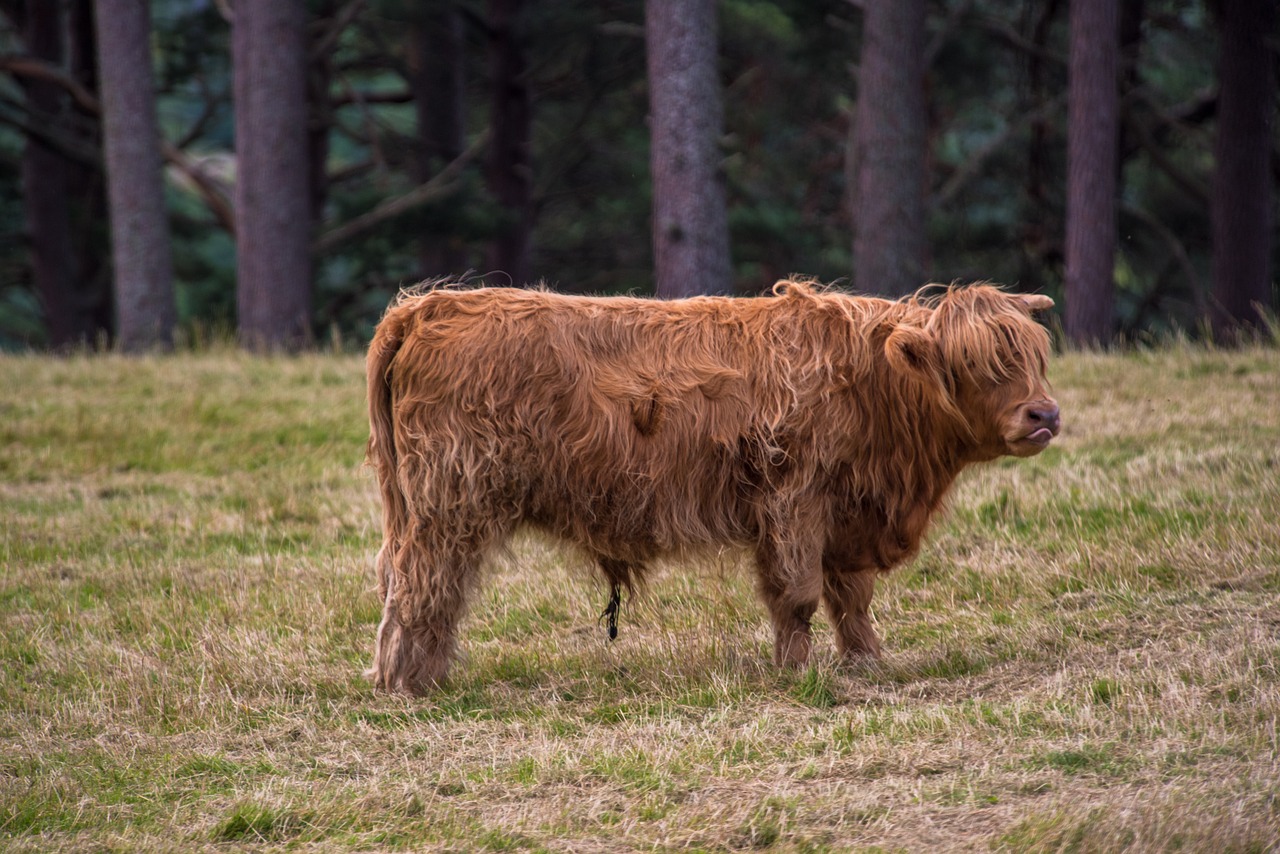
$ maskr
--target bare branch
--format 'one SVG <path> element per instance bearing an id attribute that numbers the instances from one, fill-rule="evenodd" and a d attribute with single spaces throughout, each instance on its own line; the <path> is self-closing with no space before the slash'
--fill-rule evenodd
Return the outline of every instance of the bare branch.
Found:
<path id="1" fill-rule="evenodd" d="M 1157 102 L 1150 92 L 1141 86 L 1132 90 L 1126 97 L 1123 106 L 1127 117 L 1132 115 L 1132 106 L 1134 102 L 1140 103 L 1156 117 L 1160 124 L 1159 131 L 1175 128 L 1190 135 L 1197 136 L 1206 145 L 1212 145 L 1212 136 L 1200 126 L 1208 119 L 1213 117 L 1217 108 L 1217 89 L 1203 90 L 1189 101 L 1166 108 Z"/>
<path id="2" fill-rule="evenodd" d="M 1158 111 L 1162 118 L 1167 117 L 1172 121 L 1194 125 L 1198 125 L 1215 116 L 1218 104 L 1218 92 L 1216 87 L 1205 87 L 1191 97 L 1188 101 L 1175 105 L 1164 111 Z M 1150 103 L 1149 96 L 1145 99 Z"/>
<path id="3" fill-rule="evenodd" d="M 1038 107 L 1010 122 L 998 133 L 994 135 L 975 151 L 964 163 L 960 164 L 929 201 L 931 206 L 935 208 L 947 205 L 980 170 L 987 159 L 1005 145 L 1018 133 L 1035 122 L 1062 108 L 1066 96 L 1059 96 L 1045 102 Z"/>
<path id="4" fill-rule="evenodd" d="M 998 37 L 1009 45 L 1028 54 L 1064 66 L 1068 63 L 1065 56 L 1054 52 L 1026 38 L 1007 22 L 993 17 L 980 17 L 976 19 L 980 26 Z"/>
<path id="5" fill-rule="evenodd" d="M 218 181 L 202 169 L 200 165 L 180 149 L 162 138 L 161 143 L 161 153 L 167 163 L 186 177 L 195 188 L 219 224 L 233 237 L 236 232 L 236 226 L 234 209 Z"/>
<path id="6" fill-rule="evenodd" d="M 461 189 L 461 182 L 457 180 L 466 165 L 478 155 L 488 143 L 489 135 L 487 130 L 461 154 L 429 180 L 400 196 L 386 201 L 367 212 L 325 232 L 313 244 L 313 252 L 320 254 L 327 253 L 339 245 L 415 208 L 451 195 Z"/>
<path id="7" fill-rule="evenodd" d="M 609 21 L 601 24 L 598 29 L 601 34 L 607 36 L 619 36 L 643 40 L 645 36 L 645 29 L 643 25 L 620 21 Z"/>
<path id="8" fill-rule="evenodd" d="M 329 175 L 327 180 L 330 185 L 339 184 L 363 176 L 374 169 L 375 165 L 372 159 L 366 159 L 337 169 Z"/>
<path id="9" fill-rule="evenodd" d="M 309 59 L 314 60 L 320 58 L 330 51 L 341 34 L 350 24 L 365 4 L 365 0 L 351 0 L 330 19 L 329 24 L 310 49 Z"/>
<path id="10" fill-rule="evenodd" d="M 87 111 L 96 114 L 100 111 L 98 100 L 93 93 L 73 77 L 55 65 L 33 57 L 18 55 L 0 56 L 0 71 L 7 71 L 17 76 L 44 80 L 55 83 L 68 92 L 78 105 Z"/>
<path id="11" fill-rule="evenodd" d="M 221 16 L 227 24 L 234 26 L 234 9 L 228 0 L 214 0 L 214 4 Z"/>
<path id="12" fill-rule="evenodd" d="M 21 131 L 30 138 L 37 139 L 69 158 L 100 170 L 103 164 L 100 151 L 82 139 L 62 132 L 44 114 L 32 112 L 25 104 L 0 95 L 0 107 L 9 109 L 0 109 L 0 123 L 9 125 Z"/>
<path id="13" fill-rule="evenodd" d="M 232 234 L 236 232 L 232 206 L 214 180 L 206 174 L 178 147 L 162 139 L 160 145 L 164 160 L 187 177 L 197 189 L 217 221 Z M 19 75 L 51 81 L 64 88 L 85 111 L 98 116 L 101 111 L 100 103 L 89 90 L 64 71 L 46 62 L 27 57 L 0 57 L 0 69 Z M 100 152 L 88 158 L 80 149 L 84 146 L 74 146 L 39 124 L 9 118 L 10 123 L 58 148 L 67 154 L 79 160 L 101 165 Z"/>

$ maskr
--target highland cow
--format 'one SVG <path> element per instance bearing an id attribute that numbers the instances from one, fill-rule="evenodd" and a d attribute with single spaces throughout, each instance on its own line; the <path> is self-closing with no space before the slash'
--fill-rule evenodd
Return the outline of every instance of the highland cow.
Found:
<path id="1" fill-rule="evenodd" d="M 368 450 L 382 493 L 384 541 L 375 561 L 383 608 L 371 674 L 379 689 L 420 694 L 443 680 L 454 652 L 460 619 L 484 558 L 524 524 L 578 544 L 616 591 L 640 579 L 651 560 L 708 547 L 743 545 L 754 555 L 759 594 L 771 617 L 778 665 L 804 665 L 810 652 L 810 619 L 825 604 L 841 654 L 878 656 L 880 646 L 867 612 L 876 577 L 915 555 L 930 520 L 963 467 L 1005 455 L 1030 456 L 1046 448 L 1059 429 L 1059 409 L 1046 388 L 1049 336 L 1031 315 L 1054 304 L 1046 296 L 1009 294 L 989 285 L 947 288 L 894 301 L 823 291 L 803 282 L 779 282 L 771 296 L 752 299 L 708 297 L 666 302 L 626 297 L 583 297 L 514 289 L 437 290 L 401 296 L 379 324 L 366 361 L 371 431 Z"/>

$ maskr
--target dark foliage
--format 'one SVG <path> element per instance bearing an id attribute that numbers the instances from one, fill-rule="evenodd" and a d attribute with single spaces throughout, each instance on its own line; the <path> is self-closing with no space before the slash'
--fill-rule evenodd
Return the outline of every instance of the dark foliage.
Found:
<path id="1" fill-rule="evenodd" d="M 364 340 L 394 292 L 430 271 L 485 277 L 494 240 L 514 222 L 486 182 L 484 133 L 492 123 L 491 4 L 485 0 L 457 0 L 464 158 L 419 204 L 385 208 L 432 178 L 422 167 L 423 133 L 411 92 L 415 59 L 410 36 L 425 7 L 410 0 L 309 0 L 311 153 L 325 152 L 326 169 L 311 177 L 317 240 L 361 216 L 368 220 L 314 255 L 312 327 L 316 339 Z M 987 279 L 1062 297 L 1067 133 L 1067 1 L 1009 5 L 982 0 L 929 0 L 926 11 L 927 164 L 921 180 L 926 191 L 927 279 Z M 735 290 L 755 294 L 792 272 L 848 284 L 852 269 L 848 150 L 864 18 L 848 0 L 723 0 L 719 4 L 719 76 L 724 106 L 723 162 Z M 513 20 L 532 104 L 529 272 L 567 292 L 651 292 L 653 265 L 643 3 L 638 0 L 526 0 Z M 1131 338 L 1200 326 L 1211 310 L 1210 189 L 1213 185 L 1220 18 L 1196 0 L 1121 0 L 1120 124 L 1115 265 L 1115 329 Z M 37 125 L 102 184 L 95 118 L 66 97 L 62 116 L 36 123 L 24 91 L 30 75 L 10 59 L 28 55 L 22 23 L 30 0 L 0 0 L 0 136 L 0 347 L 45 346 L 50 340 L 31 266 L 20 169 L 28 134 Z M 230 29 L 213 0 L 154 4 L 154 56 L 162 134 L 198 162 L 232 152 Z M 189 330 L 230 328 L 235 322 L 235 246 L 201 194 L 171 165 L 166 167 L 179 323 Z M 103 224 L 78 214 L 76 257 L 103 258 Z M 1268 236 L 1274 271 L 1280 246 L 1274 224 Z M 76 51 L 67 45 L 61 70 L 69 74 Z M 1278 181 L 1274 136 L 1269 181 Z M 84 0 L 60 0 L 69 14 Z M 437 153 L 431 169 L 447 168 Z"/>

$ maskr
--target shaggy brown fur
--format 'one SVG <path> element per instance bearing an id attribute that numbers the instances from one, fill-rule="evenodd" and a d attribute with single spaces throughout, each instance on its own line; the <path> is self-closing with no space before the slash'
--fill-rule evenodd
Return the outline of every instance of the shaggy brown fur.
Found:
<path id="1" fill-rule="evenodd" d="M 760 594 L 774 622 L 776 661 L 801 665 L 808 657 L 810 617 L 824 601 L 843 654 L 876 654 L 879 646 L 867 613 L 876 575 L 914 556 L 930 518 L 962 467 L 1005 454 L 1035 454 L 1057 433 L 1057 408 L 1045 389 L 1049 338 L 1030 313 L 1053 305 L 1046 297 L 1014 296 L 986 284 L 893 301 L 820 291 L 803 282 L 780 282 L 767 299 L 702 298 L 665 302 L 634 298 L 592 298 L 513 289 L 438 290 L 402 296 L 378 326 L 367 361 L 371 434 L 368 451 L 382 490 L 385 539 L 375 564 L 384 607 L 371 674 L 378 688 L 409 693 L 424 692 L 446 676 L 461 616 L 483 558 L 525 523 L 576 543 L 596 558 L 606 579 L 627 586 L 658 556 L 701 546 L 745 544 L 756 556 Z"/>

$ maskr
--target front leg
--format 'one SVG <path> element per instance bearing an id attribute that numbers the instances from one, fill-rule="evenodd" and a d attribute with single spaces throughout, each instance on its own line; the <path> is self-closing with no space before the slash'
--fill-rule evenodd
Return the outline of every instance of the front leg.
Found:
<path id="1" fill-rule="evenodd" d="M 823 598 L 836 638 L 837 648 L 843 657 L 850 659 L 863 656 L 880 658 L 880 644 L 868 612 L 878 571 L 872 568 L 854 571 L 836 566 L 829 560 L 823 560 Z"/>
<path id="2" fill-rule="evenodd" d="M 821 529 L 815 524 L 817 512 L 793 513 L 781 517 L 786 523 L 776 525 L 763 536 L 757 548 L 757 563 L 760 595 L 768 608 L 774 630 L 775 642 L 774 657 L 777 666 L 802 667 L 807 663 L 811 645 L 810 621 L 818 606 L 822 591 L 821 544 L 812 535 Z"/>
<path id="3" fill-rule="evenodd" d="M 819 598 L 777 584 L 775 580 L 762 574 L 760 587 L 761 595 L 769 610 L 774 630 L 774 660 L 776 665 L 784 667 L 802 667 L 807 663 L 811 646 L 811 619 L 817 608 Z"/>

